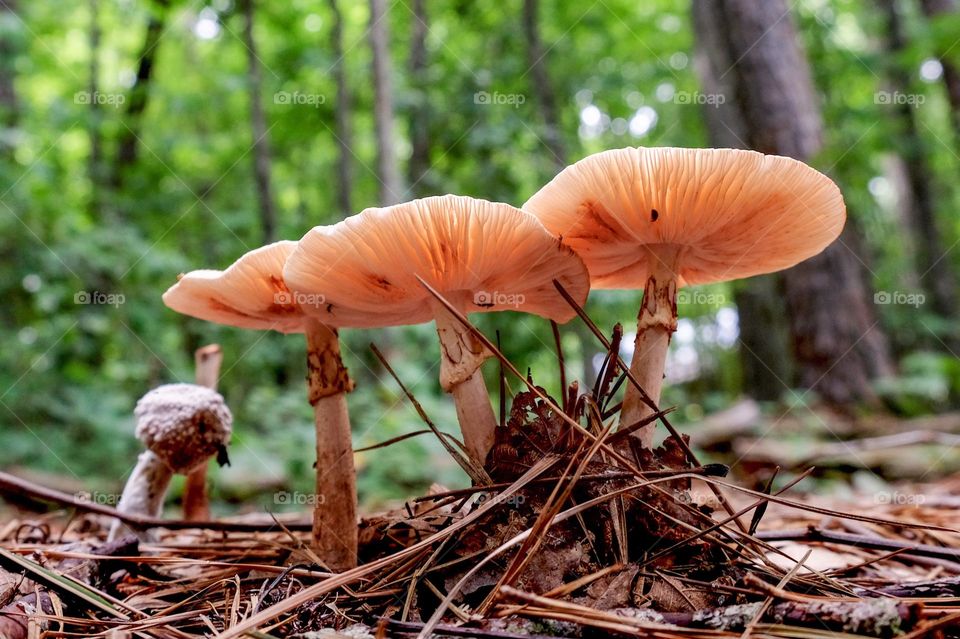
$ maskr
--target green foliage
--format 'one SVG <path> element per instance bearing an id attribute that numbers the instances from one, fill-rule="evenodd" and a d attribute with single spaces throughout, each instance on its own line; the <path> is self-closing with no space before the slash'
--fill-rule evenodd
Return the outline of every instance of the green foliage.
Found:
<path id="1" fill-rule="evenodd" d="M 136 69 L 151 2 L 99 3 L 100 49 L 90 49 L 88 3 L 21 2 L 19 15 L 0 20 L 0 37 L 16 51 L 17 121 L 0 135 L 0 331 L 0 412 L 4 437 L 0 466 L 29 465 L 80 479 L 95 489 L 119 486 L 137 454 L 131 415 L 136 398 L 159 383 L 192 380 L 192 350 L 210 341 L 222 344 L 226 353 L 221 389 L 237 416 L 234 467 L 213 474 L 218 486 L 255 478 L 267 485 L 310 491 L 313 442 L 310 410 L 304 399 L 302 338 L 220 327 L 179 316 L 163 306 L 159 297 L 181 271 L 222 267 L 262 242 L 250 153 L 248 53 L 241 39 L 243 19 L 230 0 L 172 4 L 156 54 L 146 111 L 139 125 L 124 113 Z M 698 91 L 686 1 L 543 2 L 540 24 L 559 109 L 566 158 L 553 158 L 543 143 L 546 127 L 532 84 L 518 4 L 483 1 L 429 3 L 427 84 L 418 87 L 407 70 L 412 15 L 402 2 L 390 14 L 399 150 L 408 160 L 410 117 L 418 104 L 428 107 L 431 168 L 415 187 L 423 194 L 454 192 L 520 204 L 565 163 L 597 150 L 629 145 L 704 146 L 703 107 L 688 98 Z M 296 239 L 313 225 L 337 222 L 334 57 L 329 44 L 332 17 L 326 2 L 299 0 L 291 3 L 258 3 L 255 29 L 272 158 L 271 174 L 281 237 Z M 821 162 L 838 180 L 876 258 L 871 267 L 879 289 L 906 289 L 907 257 L 899 240 L 895 205 L 867 188 L 885 172 L 892 145 L 886 108 L 875 103 L 884 61 L 875 43 L 876 19 L 870 4 L 851 0 L 799 2 L 797 15 L 824 99 L 829 135 Z M 431 326 L 381 331 L 344 331 L 345 357 L 359 388 L 349 397 L 358 448 L 424 427 L 366 346 L 375 340 L 441 428 L 456 433 L 453 407 L 437 386 L 437 345 Z M 359 455 L 361 496 L 372 505 L 421 491 L 434 481 L 460 483 L 464 478 L 431 434 Z M 367 3 L 341 2 L 350 90 L 356 178 L 352 193 L 357 209 L 377 204 Z M 666 401 L 684 404 L 688 421 L 723 405 L 741 391 L 736 349 L 702 338 L 726 301 L 683 305 L 698 337 L 693 345 L 702 363 L 699 377 L 667 389 Z M 500 331 L 504 352 L 554 394 L 559 390 L 553 337 L 547 322 L 517 313 L 477 318 L 488 335 Z M 917 354 L 885 396 L 907 414 L 941 407 L 960 390 L 955 358 Z M 960 205 L 953 183 L 957 162 L 948 127 L 946 100 L 938 84 L 917 84 L 930 101 L 923 114 L 944 212 Z M 620 321 L 629 334 L 640 294 L 601 291 L 592 296 L 587 309 L 605 331 Z M 883 318 L 912 347 L 927 334 L 917 323 L 937 321 L 908 307 L 887 306 Z M 957 33 L 957 19 L 940 19 L 900 63 L 914 67 Z M 139 153 L 118 191 L 107 183 L 118 144 L 130 126 L 137 131 Z M 597 346 L 584 341 L 582 331 L 563 327 L 563 344 L 571 377 L 581 376 Z M 474 98 L 478 91 L 524 97 L 521 104 L 482 104 Z M 77 97 L 93 83 L 107 102 L 96 109 Z M 598 107 L 602 123 L 592 128 L 580 120 L 584 108 Z M 115 304 L 77 304 L 83 294 L 111 296 Z M 960 233 L 954 216 L 945 219 L 948 246 Z M 216 37 L 198 37 L 202 20 L 215 20 Z M 309 105 L 282 101 L 282 94 L 314 96 Z M 90 158 L 97 138 L 104 154 L 99 167 Z M 485 368 L 489 386 L 496 389 L 496 364 Z M 275 508 L 265 488 L 259 505 Z M 913 32 L 928 32 L 914 15 Z M 94 54 L 99 74 L 89 76 Z M 727 288 L 707 290 L 729 298 Z"/>
<path id="2" fill-rule="evenodd" d="M 960 361 L 955 357 L 936 352 L 918 351 L 903 358 L 899 377 L 879 381 L 878 390 L 885 401 L 896 411 L 907 416 L 914 416 L 942 409 L 949 405 L 949 401 L 960 396 Z"/>

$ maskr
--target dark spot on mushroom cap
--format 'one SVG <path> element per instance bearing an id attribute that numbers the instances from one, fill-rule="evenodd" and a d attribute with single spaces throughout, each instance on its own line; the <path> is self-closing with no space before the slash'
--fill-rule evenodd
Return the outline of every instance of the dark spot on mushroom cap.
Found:
<path id="1" fill-rule="evenodd" d="M 655 209 L 651 209 L 651 221 L 655 222 L 656 221 L 658 220 L 659 216 L 659 212 Z"/>
<path id="2" fill-rule="evenodd" d="M 277 276 L 271 273 L 268 277 L 270 284 L 275 290 L 277 292 L 290 292 L 286 285 L 282 278 Z"/>
<path id="3" fill-rule="evenodd" d="M 393 288 L 393 284 L 385 277 L 372 273 L 367 275 L 367 278 L 372 285 L 385 291 L 389 291 Z"/>
<path id="4" fill-rule="evenodd" d="M 441 238 L 439 245 L 440 253 L 446 261 L 451 263 L 458 261 L 458 253 L 455 246 L 442 239 Z"/>
<path id="5" fill-rule="evenodd" d="M 583 239 L 603 241 L 620 236 L 620 230 L 614 225 L 612 215 L 598 202 L 586 201 L 581 203 L 578 209 L 579 220 L 575 228 L 568 230 L 568 236 L 572 239 Z"/>

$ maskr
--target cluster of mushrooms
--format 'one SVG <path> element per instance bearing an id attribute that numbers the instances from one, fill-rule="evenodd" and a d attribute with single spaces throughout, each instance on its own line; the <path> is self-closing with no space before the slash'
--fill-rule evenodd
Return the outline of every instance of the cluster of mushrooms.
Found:
<path id="1" fill-rule="evenodd" d="M 317 473 L 313 536 L 316 551 L 332 570 L 345 570 L 357 564 L 357 526 L 355 477 L 346 394 L 354 388 L 340 355 L 338 329 L 373 328 L 436 322 L 441 354 L 440 384 L 454 399 L 466 453 L 482 465 L 493 443 L 497 423 L 479 367 L 492 354 L 456 315 L 515 309 L 565 323 L 575 312 L 554 286 L 555 280 L 582 306 L 591 288 L 643 290 L 631 371 L 649 399 L 628 384 L 619 421 L 623 429 L 651 415 L 660 396 L 667 348 L 677 321 L 676 290 L 682 286 L 737 279 L 787 268 L 820 252 L 841 233 L 846 213 L 839 189 L 830 179 L 799 161 L 740 149 L 627 148 L 598 153 L 569 166 L 520 207 L 455 195 L 424 198 L 385 208 L 370 208 L 339 223 L 312 228 L 299 242 L 282 241 L 250 251 L 225 270 L 199 270 L 185 274 L 162 296 L 167 307 L 192 317 L 243 328 L 305 334 L 308 398 L 315 410 Z M 651 447 L 653 424 L 633 432 L 642 447 Z"/>

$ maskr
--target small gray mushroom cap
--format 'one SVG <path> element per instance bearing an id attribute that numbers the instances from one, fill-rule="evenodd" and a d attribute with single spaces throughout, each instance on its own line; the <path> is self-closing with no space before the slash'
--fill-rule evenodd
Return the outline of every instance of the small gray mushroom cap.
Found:
<path id="1" fill-rule="evenodd" d="M 186 474 L 205 462 L 229 443 L 232 430 L 232 415 L 222 396 L 209 388 L 192 384 L 167 384 L 151 390 L 138 401 L 134 412 L 137 419 L 136 436 L 174 472 Z"/>

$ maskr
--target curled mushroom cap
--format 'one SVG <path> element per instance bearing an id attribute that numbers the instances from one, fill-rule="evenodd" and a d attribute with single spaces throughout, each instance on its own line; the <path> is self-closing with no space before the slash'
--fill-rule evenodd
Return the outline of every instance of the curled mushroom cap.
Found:
<path id="1" fill-rule="evenodd" d="M 552 280 L 557 278 L 576 300 L 584 301 L 589 287 L 585 266 L 569 247 L 564 246 L 533 217 L 509 205 L 460 196 L 447 195 L 416 200 L 387 208 L 370 208 L 333 226 L 314 228 L 303 238 L 285 265 L 284 279 L 293 291 L 323 296 L 326 307 L 304 307 L 305 313 L 329 313 L 325 320 L 333 326 L 366 328 L 424 323 L 436 318 L 431 306 L 433 298 L 416 279 L 418 275 L 465 313 L 516 310 L 537 314 L 560 322 L 570 320 L 574 312 L 553 287 Z"/>
<path id="2" fill-rule="evenodd" d="M 151 451 L 173 471 L 184 474 L 204 463 L 212 456 L 216 454 L 229 442 L 232 429 L 232 414 L 219 393 L 205 387 L 192 384 L 167 384 L 152 390 L 142 397 L 136 405 L 135 414 L 137 420 L 136 435 L 146 446 Z"/>
<path id="3" fill-rule="evenodd" d="M 722 149 L 627 148 L 596 153 L 568 167 L 524 204 L 523 209 L 535 215 L 550 231 L 558 235 L 582 257 L 591 273 L 592 286 L 603 289 L 642 289 L 652 271 L 657 247 L 678 247 L 676 280 L 679 286 L 731 280 L 784 269 L 817 254 L 839 236 L 845 221 L 845 208 L 840 190 L 829 178 L 797 160 L 742 150 Z"/>
<path id="4" fill-rule="evenodd" d="M 246 253 L 224 271 L 200 270 L 183 275 L 162 297 L 166 305 L 177 312 L 213 322 L 243 328 L 305 334 L 307 345 L 307 373 L 308 399 L 314 408 L 317 452 L 317 496 L 337 496 L 328 502 L 318 499 L 314 511 L 313 539 L 316 550 L 327 565 L 335 569 L 348 569 L 356 564 L 357 546 L 356 493 L 349 417 L 344 393 L 351 391 L 354 385 L 341 358 L 337 330 L 325 323 L 324 301 L 321 296 L 296 296 L 288 289 L 283 278 L 283 266 L 298 243 L 290 241 L 280 241 Z M 315 306 L 311 315 L 304 313 L 304 306 Z"/>
<path id="5" fill-rule="evenodd" d="M 246 329 L 274 330 L 284 333 L 304 333 L 307 319 L 297 302 L 306 298 L 297 300 L 284 283 L 282 273 L 285 261 L 298 245 L 293 241 L 279 241 L 250 251 L 225 270 L 196 270 L 180 277 L 179 281 L 164 293 L 163 300 L 168 307 L 180 313 L 205 320 Z M 318 303 L 313 315 L 322 315 L 322 303 Z"/>

